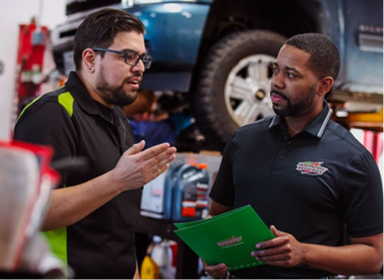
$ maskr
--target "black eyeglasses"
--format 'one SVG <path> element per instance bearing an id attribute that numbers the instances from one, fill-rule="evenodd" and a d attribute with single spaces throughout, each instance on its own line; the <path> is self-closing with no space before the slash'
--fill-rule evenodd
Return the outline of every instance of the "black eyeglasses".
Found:
<path id="1" fill-rule="evenodd" d="M 141 59 L 144 65 L 145 69 L 149 69 L 151 65 L 153 60 L 151 56 L 147 54 L 145 54 L 139 55 L 136 51 L 130 50 L 120 51 L 102 48 L 94 47 L 91 48 L 95 51 L 109 52 L 118 54 L 124 56 L 125 62 L 127 64 L 131 66 L 136 66 L 140 59 Z"/>

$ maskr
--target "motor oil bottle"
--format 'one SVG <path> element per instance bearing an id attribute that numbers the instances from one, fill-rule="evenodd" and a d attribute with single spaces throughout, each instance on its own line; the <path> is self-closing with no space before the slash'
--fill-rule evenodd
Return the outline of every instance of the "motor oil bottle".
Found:
<path id="1" fill-rule="evenodd" d="M 174 195 L 172 217 L 173 221 L 188 221 L 201 219 L 207 213 L 208 199 L 208 190 L 210 182 L 209 174 L 206 169 L 206 165 L 199 165 L 199 167 L 193 166 L 189 164 L 183 164 L 177 172 L 174 189 Z"/>
<path id="2" fill-rule="evenodd" d="M 172 215 L 173 193 L 177 171 L 182 165 L 184 163 L 178 162 L 172 162 L 169 167 L 167 171 L 145 185 L 143 191 L 141 201 L 141 209 L 140 213 L 144 216 L 148 216 L 154 218 L 171 220 Z"/>
<path id="3" fill-rule="evenodd" d="M 182 167 L 183 163 L 178 163 L 174 164 L 171 164 L 168 170 L 167 171 L 164 183 L 165 187 L 164 204 L 163 208 L 164 210 L 164 218 L 168 220 L 172 219 L 173 200 L 174 194 L 174 190 L 176 183 L 176 179 L 178 170 Z"/>

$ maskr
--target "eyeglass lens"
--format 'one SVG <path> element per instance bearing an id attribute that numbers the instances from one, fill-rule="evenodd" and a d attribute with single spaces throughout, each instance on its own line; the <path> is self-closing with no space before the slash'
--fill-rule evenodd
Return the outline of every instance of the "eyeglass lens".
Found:
<path id="1" fill-rule="evenodd" d="M 147 69 L 151 66 L 152 58 L 148 55 L 140 55 L 137 53 L 133 51 L 127 51 L 125 54 L 125 62 L 130 65 L 134 66 L 138 63 L 140 59 L 142 60 L 145 67 Z"/>

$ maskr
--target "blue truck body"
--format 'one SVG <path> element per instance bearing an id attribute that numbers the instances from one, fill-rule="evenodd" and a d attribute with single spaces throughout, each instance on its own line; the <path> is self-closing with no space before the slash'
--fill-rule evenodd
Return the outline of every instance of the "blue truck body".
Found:
<path id="1" fill-rule="evenodd" d="M 383 1 L 379 0 L 238 0 L 213 0 L 155 1 L 141 0 L 119 1 L 91 1 L 67 0 L 68 20 L 53 31 L 53 48 L 56 64 L 63 74 L 73 69 L 70 53 L 72 49 L 72 41 L 77 27 L 87 14 L 102 7 L 112 7 L 122 9 L 139 17 L 146 27 L 145 37 L 147 48 L 154 58 L 153 66 L 146 73 L 141 87 L 158 92 L 170 92 L 179 98 L 181 105 L 187 104 L 203 133 L 221 149 L 232 132 L 240 126 L 270 114 L 269 106 L 268 65 L 276 56 L 279 44 L 285 39 L 295 34 L 307 32 L 318 32 L 329 36 L 339 48 L 342 61 L 342 66 L 333 90 L 329 98 L 331 102 L 348 103 L 360 110 L 372 111 L 382 106 L 383 80 Z M 258 81 L 249 82 L 252 70 L 268 73 Z M 253 96 L 251 101 L 239 89 L 237 82 Z M 232 55 L 237 61 L 227 62 Z M 252 44 L 256 46 L 254 51 L 250 48 Z M 255 63 L 260 63 L 256 68 L 252 68 Z M 270 49 L 266 48 L 266 44 L 272 45 Z"/>

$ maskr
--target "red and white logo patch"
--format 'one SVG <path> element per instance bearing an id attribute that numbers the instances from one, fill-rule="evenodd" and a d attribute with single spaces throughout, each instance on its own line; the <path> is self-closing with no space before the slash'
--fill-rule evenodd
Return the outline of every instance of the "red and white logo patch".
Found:
<path id="1" fill-rule="evenodd" d="M 315 176 L 324 174 L 324 173 L 329 169 L 321 165 L 324 163 L 322 162 L 313 162 L 307 161 L 305 162 L 299 162 L 296 167 L 296 170 L 300 171 L 302 175 L 303 174 L 309 175 L 313 175 Z"/>

